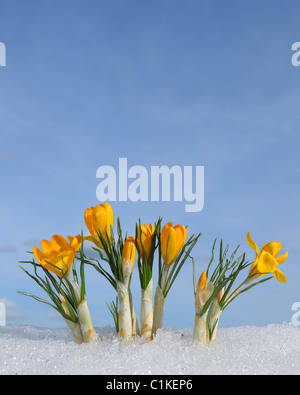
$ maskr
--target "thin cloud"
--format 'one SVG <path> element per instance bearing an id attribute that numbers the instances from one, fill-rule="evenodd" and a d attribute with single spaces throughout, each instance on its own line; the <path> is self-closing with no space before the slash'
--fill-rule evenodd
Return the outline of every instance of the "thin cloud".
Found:
<path id="1" fill-rule="evenodd" d="M 0 162 L 7 162 L 5 163 L 12 162 L 13 160 L 13 158 L 7 154 L 2 152 L 0 152 Z"/>
<path id="2" fill-rule="evenodd" d="M 46 314 L 47 318 L 51 319 L 52 320 L 57 320 L 61 319 L 61 315 L 58 313 L 54 311 L 48 311 Z"/>
<path id="3" fill-rule="evenodd" d="M 10 245 L 7 245 L 0 247 L 0 253 L 12 253 L 17 252 L 17 250 L 15 246 Z"/>
<path id="4" fill-rule="evenodd" d="M 41 243 L 41 239 L 38 239 L 33 237 L 28 239 L 24 242 L 24 244 L 26 247 L 30 247 L 33 248 L 33 246 L 39 246 Z"/>
<path id="5" fill-rule="evenodd" d="M 4 304 L 5 306 L 6 311 L 5 314 L 6 318 L 8 318 L 12 320 L 17 320 L 22 318 L 22 316 L 18 311 L 18 307 L 17 303 L 11 300 L 5 299 L 7 298 L 3 298 L 1 299 L 0 300 L 0 304 Z"/>
<path id="6" fill-rule="evenodd" d="M 1 298 L 3 299 L 0 299 L 0 303 L 4 303 L 6 308 L 9 309 L 13 309 L 17 307 L 17 303 L 16 303 L 13 301 L 9 300 L 5 298 Z"/>

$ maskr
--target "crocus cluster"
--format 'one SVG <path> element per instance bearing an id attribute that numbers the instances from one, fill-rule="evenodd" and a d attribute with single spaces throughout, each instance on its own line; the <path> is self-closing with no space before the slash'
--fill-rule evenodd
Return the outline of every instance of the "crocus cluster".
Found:
<path id="1" fill-rule="evenodd" d="M 45 300 L 31 294 L 20 292 L 37 300 L 44 303 L 49 304 L 62 315 L 66 323 L 72 332 L 77 343 L 88 343 L 92 341 L 96 338 L 96 333 L 93 327 L 91 318 L 85 294 L 84 267 L 82 262 L 80 270 L 80 282 L 77 274 L 76 267 L 72 267 L 76 256 L 82 245 L 82 236 L 78 235 L 74 237 L 68 236 L 67 240 L 62 236 L 55 234 L 50 241 L 44 239 L 41 243 L 41 249 L 34 247 L 33 250 L 34 259 L 28 263 L 32 264 L 34 268 L 34 276 L 22 268 L 50 297 L 52 304 Z M 38 269 L 42 269 L 44 273 L 44 279 L 38 273 Z M 71 271 L 73 275 L 73 279 L 71 281 Z"/>
<path id="2" fill-rule="evenodd" d="M 187 232 L 186 227 L 179 224 L 174 226 L 171 221 L 163 225 L 161 218 L 150 224 L 142 224 L 140 220 L 136 223 L 135 235 L 123 237 L 121 226 L 119 217 L 117 223 L 117 231 L 114 233 L 114 215 L 111 207 L 107 202 L 96 207 L 87 208 L 84 216 L 87 227 L 91 234 L 83 239 L 94 243 L 94 250 L 98 251 L 100 260 L 86 258 L 86 262 L 95 267 L 111 284 L 117 292 L 116 302 L 111 302 L 109 307 L 114 319 L 116 329 L 120 337 L 128 339 L 134 336 L 142 336 L 148 341 L 152 340 L 157 330 L 163 326 L 164 306 L 167 294 L 200 235 L 192 235 L 187 241 Z M 141 307 L 138 321 L 130 288 L 134 264 L 137 256 L 138 273 L 141 287 Z M 152 275 L 154 263 L 157 257 L 159 278 L 153 304 L 153 279 Z M 110 272 L 103 266 L 103 262 L 107 262 Z M 172 265 L 173 270 L 169 270 Z"/>
<path id="3" fill-rule="evenodd" d="M 106 304 L 112 315 L 118 335 L 123 339 L 131 339 L 137 336 L 143 336 L 148 343 L 156 336 L 157 330 L 163 327 L 165 304 L 168 293 L 188 258 L 192 259 L 194 266 L 195 322 L 193 339 L 198 342 L 207 343 L 215 340 L 220 317 L 226 307 L 240 294 L 274 277 L 281 282 L 286 282 L 286 277 L 278 267 L 287 259 L 288 253 L 278 256 L 282 248 L 281 243 L 273 241 L 264 245 L 260 250 L 248 233 L 247 242 L 255 252 L 255 259 L 251 262 L 246 261 L 246 253 L 236 257 L 238 248 L 228 257 L 229 244 L 224 250 L 222 239 L 220 245 L 219 261 L 213 271 L 215 241 L 213 245 L 211 260 L 196 284 L 195 261 L 191 254 L 201 234 L 193 234 L 188 237 L 187 227 L 179 224 L 174 226 L 172 222 L 163 223 L 163 219 L 159 217 L 157 221 L 150 224 L 142 224 L 140 219 L 135 224 L 135 234 L 124 237 L 119 216 L 115 226 L 115 217 L 112 207 L 107 202 L 86 209 L 83 216 L 89 234 L 64 237 L 55 233 L 50 241 L 43 240 L 40 247 L 33 247 L 33 260 L 22 262 L 33 265 L 33 274 L 21 267 L 43 290 L 48 296 L 50 301 L 25 292 L 19 292 L 51 306 L 62 316 L 78 343 L 91 342 L 97 338 L 86 299 L 85 266 L 90 265 L 107 280 L 116 292 L 116 300 Z M 136 260 L 141 290 L 141 300 L 139 318 L 136 312 L 131 291 L 131 285 L 134 267 Z M 84 246 L 86 242 L 91 244 L 99 257 L 87 257 Z M 248 274 L 239 285 L 235 286 L 240 273 L 248 267 Z M 158 280 L 154 291 L 153 277 L 154 263 L 157 268 Z M 265 277 L 268 273 L 273 276 Z"/>
<path id="4" fill-rule="evenodd" d="M 276 241 L 272 241 L 264 245 L 260 251 L 257 245 L 252 239 L 249 232 L 246 239 L 249 245 L 255 252 L 255 258 L 253 262 L 247 262 L 245 252 L 236 259 L 237 247 L 233 252 L 229 259 L 227 257 L 229 245 L 223 251 L 223 245 L 221 240 L 220 247 L 219 261 L 209 280 L 208 277 L 214 258 L 215 240 L 212 251 L 212 257 L 207 268 L 201 275 L 197 284 L 197 286 L 194 280 L 195 304 L 195 311 L 194 340 L 204 343 L 209 343 L 215 340 L 220 317 L 225 309 L 236 297 L 250 289 L 275 277 L 279 282 L 284 283 L 287 281 L 285 276 L 278 267 L 281 264 L 287 259 L 288 252 L 278 256 L 282 248 L 281 242 Z M 238 286 L 235 286 L 240 274 L 243 274 L 245 269 L 248 271 L 243 280 Z"/>

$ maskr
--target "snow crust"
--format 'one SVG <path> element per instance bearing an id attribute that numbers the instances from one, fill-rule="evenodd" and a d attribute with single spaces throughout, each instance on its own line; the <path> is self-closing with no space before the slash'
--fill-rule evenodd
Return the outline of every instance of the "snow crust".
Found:
<path id="1" fill-rule="evenodd" d="M 189 328 L 181 330 L 176 328 L 170 327 L 159 330 L 155 339 L 147 344 L 142 338 L 131 341 L 122 341 L 111 327 L 96 328 L 98 338 L 94 343 L 78 345 L 74 341 L 68 328 L 54 329 L 26 326 L 11 325 L 0 328 L 0 375 L 83 375 L 87 374 L 114 375 L 185 375 L 220 374 L 224 375 L 259 374 L 265 375 L 286 374 L 300 374 L 300 328 L 284 323 L 259 327 L 249 326 L 219 329 L 216 342 L 208 346 L 194 343 L 192 339 L 193 330 Z"/>

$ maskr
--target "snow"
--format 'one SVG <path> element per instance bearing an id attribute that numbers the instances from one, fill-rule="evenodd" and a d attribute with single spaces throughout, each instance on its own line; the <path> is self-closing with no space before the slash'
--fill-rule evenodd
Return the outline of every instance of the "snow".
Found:
<path id="1" fill-rule="evenodd" d="M 0 375 L 7 375 L 79 375 L 89 374 L 112 375 L 159 375 L 239 374 L 264 374 L 268 375 L 283 374 L 300 374 L 300 328 L 296 328 L 291 324 L 283 323 L 259 327 L 249 326 L 219 329 L 216 342 L 208 346 L 194 343 L 192 339 L 192 328 L 182 330 L 170 327 L 159 330 L 155 339 L 148 343 L 139 338 L 131 341 L 122 341 L 111 327 L 96 328 L 98 339 L 94 343 L 76 345 L 68 328 L 53 329 L 29 326 L 10 325 L 0 328 Z"/>

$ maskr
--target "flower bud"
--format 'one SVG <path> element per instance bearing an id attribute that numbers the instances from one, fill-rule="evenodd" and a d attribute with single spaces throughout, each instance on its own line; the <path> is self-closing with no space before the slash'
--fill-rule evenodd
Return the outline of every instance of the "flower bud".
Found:
<path id="1" fill-rule="evenodd" d="M 187 235 L 187 232 L 185 227 L 181 225 L 176 225 L 174 228 L 171 222 L 170 222 L 164 226 L 161 233 L 161 251 L 163 260 L 165 264 L 169 266 L 174 263 L 174 262 L 185 243 Z"/>
<path id="2" fill-rule="evenodd" d="M 122 267 L 123 275 L 124 277 L 128 277 L 131 275 L 134 264 L 136 251 L 135 240 L 133 236 L 127 238 L 124 244 L 122 251 Z"/>

